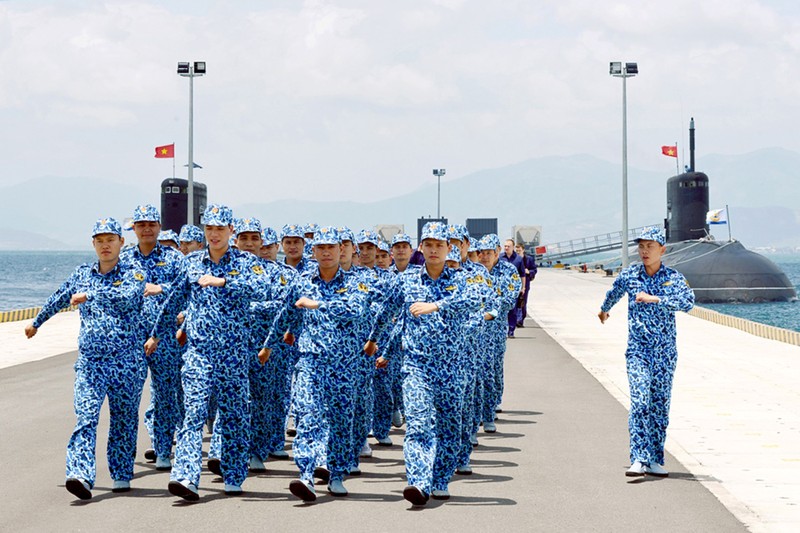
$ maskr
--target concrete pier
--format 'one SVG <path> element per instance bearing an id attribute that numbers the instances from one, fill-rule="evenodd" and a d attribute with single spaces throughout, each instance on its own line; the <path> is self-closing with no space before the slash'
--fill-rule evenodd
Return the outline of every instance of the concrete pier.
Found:
<path id="1" fill-rule="evenodd" d="M 739 519 L 753 531 L 800 531 L 800 368 L 800 347 L 759 337 L 678 312 L 677 323 L 679 356 L 673 392 L 667 449 Z M 614 279 L 592 273 L 541 269 L 532 286 L 532 298 L 529 308 L 542 328 L 585 368 L 625 407 L 630 406 L 624 356 L 627 334 L 627 305 L 624 298 L 611 310 L 611 318 L 603 325 L 596 316 L 605 294 Z"/>
<path id="2" fill-rule="evenodd" d="M 0 324 L 0 339 L 5 349 L 0 358 L 0 460 L 4 474 L 0 479 L 4 502 L 0 512 L 0 529 L 12 531 L 73 530 L 89 531 L 162 529 L 299 531 L 311 528 L 348 532 L 403 531 L 420 528 L 442 531 L 612 531 L 644 529 L 655 531 L 796 531 L 800 529 L 800 404 L 797 384 L 800 377 L 800 348 L 768 340 L 680 313 L 678 323 L 679 357 L 668 440 L 667 479 L 624 477 L 628 465 L 627 416 L 628 389 L 625 373 L 626 308 L 623 300 L 611 312 L 611 319 L 603 326 L 595 316 L 611 280 L 598 275 L 542 269 L 532 285 L 531 318 L 509 343 L 506 358 L 506 391 L 495 435 L 479 433 L 480 444 L 473 455 L 474 475 L 453 478 L 449 502 L 430 502 L 425 509 L 412 509 L 400 496 L 405 483 L 402 453 L 402 430 L 392 430 L 393 448 L 373 447 L 375 456 L 362 462 L 363 476 L 346 480 L 349 498 L 332 498 L 320 484 L 316 505 L 304 505 L 288 493 L 288 482 L 297 476 L 297 468 L 288 461 L 268 461 L 268 473 L 248 477 L 241 497 L 225 497 L 220 478 L 203 471 L 199 504 L 187 504 L 167 494 L 168 473 L 158 472 L 140 456 L 148 446 L 144 427 L 139 430 L 139 452 L 132 492 L 112 495 L 105 457 L 108 412 L 104 410 L 98 432 L 98 473 L 92 501 L 79 502 L 64 489 L 64 450 L 73 425 L 72 386 L 77 330 L 77 313 L 65 313 L 46 323 L 31 341 L 23 337 L 24 322 Z M 149 401 L 146 388 L 141 412 Z"/>

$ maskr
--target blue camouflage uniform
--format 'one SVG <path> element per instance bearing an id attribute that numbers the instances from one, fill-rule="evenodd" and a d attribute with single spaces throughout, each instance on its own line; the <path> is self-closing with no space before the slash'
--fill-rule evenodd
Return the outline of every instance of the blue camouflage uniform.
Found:
<path id="1" fill-rule="evenodd" d="M 664 445 L 668 423 L 672 383 L 677 361 L 675 311 L 688 311 L 694 306 L 694 294 L 681 273 L 662 264 L 653 276 L 648 275 L 642 263 L 634 263 L 620 273 L 602 303 L 601 310 L 607 313 L 624 294 L 628 294 L 628 341 L 626 353 L 626 361 L 631 401 L 629 416 L 630 448 L 630 460 L 664 465 Z M 664 236 L 658 228 L 646 228 L 638 240 L 653 240 L 664 246 Z M 636 296 L 640 291 L 660 298 L 659 303 L 636 303 Z"/>
<path id="2" fill-rule="evenodd" d="M 464 348 L 458 366 L 464 370 L 464 384 L 462 410 L 461 443 L 457 457 L 457 466 L 461 468 L 468 467 L 473 447 L 472 440 L 477 432 L 481 419 L 483 384 L 480 362 L 485 358 L 480 355 L 486 350 L 485 340 L 487 327 L 484 315 L 488 313 L 496 318 L 496 294 L 488 285 L 488 272 L 482 264 L 461 260 L 461 250 L 454 247 L 453 260 L 458 261 L 467 278 L 467 285 L 472 298 L 479 302 L 479 307 L 469 316 L 464 329 L 465 339 Z M 465 225 L 455 224 L 448 228 L 448 238 L 471 242 L 469 233 Z"/>
<path id="3" fill-rule="evenodd" d="M 483 365 L 483 379 L 484 377 L 482 419 L 483 423 L 495 421 L 495 411 L 501 403 L 504 385 L 504 357 L 506 349 L 507 321 L 494 319 L 487 324 L 487 348 Z M 510 311 L 514 308 L 522 286 L 522 280 L 516 267 L 508 262 L 498 260 L 488 273 L 488 284 L 496 294 L 496 306 L 500 318 L 507 317 Z M 500 244 L 499 238 L 494 234 L 487 234 L 477 244 L 477 250 L 499 249 Z"/>
<path id="4" fill-rule="evenodd" d="M 66 477 L 84 480 L 92 488 L 95 482 L 96 474 L 95 449 L 97 426 L 104 399 L 108 396 L 110 425 L 107 452 L 108 466 L 112 480 L 128 481 L 133 478 L 136 447 L 138 411 L 146 370 L 140 325 L 137 319 L 143 308 L 145 277 L 137 268 L 119 261 L 110 272 L 103 274 L 99 272 L 99 262 L 79 266 L 67 280 L 50 296 L 32 323 L 37 328 L 61 309 L 68 306 L 73 294 L 86 293 L 87 301 L 79 305 L 80 325 L 78 340 L 79 355 L 75 364 L 74 405 L 77 421 L 67 447 L 66 462 Z M 97 220 L 92 235 L 109 234 L 121 235 L 121 225 L 111 218 Z"/>
<path id="5" fill-rule="evenodd" d="M 454 363 L 464 349 L 464 323 L 477 304 L 470 296 L 464 273 L 446 267 L 436 280 L 430 277 L 426 268 L 405 272 L 398 275 L 387 293 L 383 310 L 369 339 L 384 345 L 386 333 L 392 329 L 391 317 L 399 315 L 402 322 L 402 343 L 405 354 L 402 368 L 403 382 L 403 401 L 406 418 L 404 453 L 408 484 L 422 491 L 426 496 L 433 491 L 446 491 L 449 480 L 455 470 L 461 435 L 461 419 L 463 384 L 461 380 L 463 373 Z M 423 228 L 422 239 L 448 240 L 445 226 L 437 222 L 429 222 Z M 415 317 L 408 310 L 414 302 L 435 302 L 439 311 Z"/>
<path id="6" fill-rule="evenodd" d="M 403 357 L 401 338 L 402 323 L 396 322 L 395 326 L 396 330 L 396 335 L 391 336 L 393 340 L 392 345 L 386 348 L 391 355 L 387 357 L 389 360 L 389 371 L 393 376 L 391 381 L 392 401 L 394 411 L 403 412 L 402 399 L 402 379 L 401 372 Z M 413 248 L 411 238 L 408 234 L 401 233 L 393 236 L 391 243 L 392 248 L 395 244 L 402 243 L 406 243 Z M 404 271 L 412 271 L 421 269 L 421 265 L 415 264 L 410 262 Z M 396 263 L 393 263 L 388 271 L 396 276 L 402 272 L 398 269 Z"/>
<path id="7" fill-rule="evenodd" d="M 250 438 L 250 456 L 265 461 L 270 453 L 283 449 L 284 443 L 285 401 L 283 397 L 285 386 L 285 373 L 280 373 L 280 358 L 272 358 L 262 365 L 257 356 L 267 332 L 279 309 L 286 294 L 289 282 L 296 274 L 289 266 L 257 258 L 269 281 L 270 291 L 270 299 L 251 303 L 251 342 L 249 364 L 250 405 L 251 415 Z M 240 219 L 236 227 L 236 235 L 246 232 L 262 232 L 260 221 L 254 218 Z M 209 453 L 209 457 L 218 457 L 222 447 L 218 444 Z M 212 446 L 220 441 L 215 430 Z M 275 240 L 269 244 L 277 243 L 277 237 L 271 229 Z"/>
<path id="8" fill-rule="evenodd" d="M 231 248 L 227 249 L 218 262 L 214 262 L 207 248 L 188 255 L 168 301 L 152 333 L 153 337 L 162 339 L 172 318 L 167 311 L 171 305 L 188 310 L 184 327 L 187 337 L 187 346 L 182 373 L 186 415 L 179 433 L 171 479 L 178 482 L 187 482 L 197 487 L 200 481 L 202 442 L 202 427 L 207 417 L 209 394 L 216 392 L 218 400 L 218 416 L 215 425 L 221 433 L 221 462 L 225 484 L 237 487 L 246 479 L 249 455 L 249 362 L 253 355 L 249 324 L 251 320 L 250 305 L 252 301 L 269 299 L 269 281 L 263 268 L 254 255 Z M 203 220 L 207 226 L 226 226 L 232 224 L 232 212 L 225 206 L 211 204 L 206 209 Z M 225 279 L 224 287 L 201 287 L 196 281 L 205 274 Z"/>
<path id="9" fill-rule="evenodd" d="M 179 345 L 175 336 L 178 327 L 175 320 L 181 309 L 170 308 L 172 319 L 157 350 L 146 359 L 151 375 L 150 388 L 151 398 L 144 420 L 154 450 L 158 458 L 170 460 L 174 435 L 182 420 L 183 415 L 180 376 L 182 349 Z M 140 317 L 142 324 L 142 344 L 153 327 L 180 271 L 184 256 L 177 250 L 157 242 L 152 252 L 145 256 L 138 246 L 127 248 L 121 253 L 120 260 L 134 265 L 145 274 L 145 282 L 161 286 L 162 290 L 161 294 L 151 296 L 145 299 L 143 312 Z M 160 214 L 153 205 L 139 205 L 134 211 L 132 219 L 133 223 L 151 221 L 160 222 Z"/>
<path id="10" fill-rule="evenodd" d="M 379 389 L 384 390 L 391 386 L 390 378 L 386 369 L 376 369 L 373 358 L 361 357 L 358 360 L 356 387 L 355 428 L 353 443 L 351 468 L 358 467 L 360 454 L 367 440 L 370 431 L 374 431 L 374 408 L 376 404 L 375 389 L 375 380 L 380 380 Z M 392 280 L 392 275 L 387 271 L 376 266 L 371 268 L 360 266 L 351 269 L 351 274 L 360 276 L 361 281 L 368 287 L 368 309 L 358 322 L 357 329 L 363 345 L 366 341 L 380 311 L 387 283 Z M 378 438 L 386 438 L 391 424 L 391 411 L 384 400 L 380 405 L 378 429 L 374 436 Z M 358 245 L 370 243 L 378 247 L 381 240 L 375 231 L 364 229 L 356 233 L 354 243 Z M 388 426 L 386 412 L 388 409 Z"/>
<path id="11" fill-rule="evenodd" d="M 325 281 L 320 276 L 318 266 L 314 265 L 301 275 L 289 289 L 289 294 L 264 343 L 269 348 L 279 345 L 283 332 L 290 331 L 295 335 L 299 357 L 292 395 L 293 412 L 296 418 L 297 434 L 293 442 L 294 460 L 300 471 L 300 479 L 311 484 L 315 467 L 326 463 L 330 472 L 330 481 L 341 481 L 349 471 L 353 434 L 353 418 L 355 407 L 354 368 L 364 356 L 359 347 L 363 340 L 358 335 L 354 324 L 366 310 L 368 289 L 357 277 L 349 275 L 339 269 L 331 281 Z M 336 228 L 322 227 L 316 234 L 314 244 L 335 244 L 340 242 Z M 318 309 L 298 309 L 294 305 L 303 296 L 319 302 Z"/>

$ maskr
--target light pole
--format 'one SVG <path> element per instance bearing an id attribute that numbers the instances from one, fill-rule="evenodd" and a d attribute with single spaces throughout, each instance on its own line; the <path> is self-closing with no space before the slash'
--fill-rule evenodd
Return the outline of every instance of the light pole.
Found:
<path id="1" fill-rule="evenodd" d="M 206 74 L 206 63 L 203 61 L 197 61 L 193 63 L 187 62 L 178 62 L 177 72 L 180 76 L 189 78 L 189 124 L 188 157 L 187 216 L 187 224 L 194 225 L 194 206 L 193 173 L 194 166 L 193 155 L 193 78 Z"/>
<path id="2" fill-rule="evenodd" d="M 623 103 L 622 108 L 622 269 L 626 268 L 629 264 L 628 249 L 628 211 L 627 188 L 627 116 L 626 81 L 628 77 L 632 77 L 638 74 L 638 67 L 637 63 L 633 62 L 624 63 L 620 62 L 610 62 L 610 67 L 609 71 L 612 76 L 622 78 L 623 84 L 622 99 Z"/>
<path id="3" fill-rule="evenodd" d="M 441 177 L 446 174 L 446 169 L 433 169 L 433 175 L 437 176 L 437 219 L 441 219 L 440 211 L 441 181 Z"/>

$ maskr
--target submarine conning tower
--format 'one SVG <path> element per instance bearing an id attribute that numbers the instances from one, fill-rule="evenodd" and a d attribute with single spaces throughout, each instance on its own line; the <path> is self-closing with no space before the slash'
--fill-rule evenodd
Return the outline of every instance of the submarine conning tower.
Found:
<path id="1" fill-rule="evenodd" d="M 709 209 L 709 180 L 707 175 L 701 172 L 695 172 L 691 171 L 669 178 L 667 182 L 667 213 L 665 223 L 667 242 L 676 242 L 705 238 L 708 234 L 708 226 L 706 222 L 706 216 Z"/>

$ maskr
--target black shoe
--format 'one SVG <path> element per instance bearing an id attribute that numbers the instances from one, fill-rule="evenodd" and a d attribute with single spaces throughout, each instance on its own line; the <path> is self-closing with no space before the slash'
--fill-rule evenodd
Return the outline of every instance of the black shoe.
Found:
<path id="1" fill-rule="evenodd" d="M 523 328 L 525 327 L 524 324 L 517 324 L 516 327 L 519 328 Z"/>
<path id="2" fill-rule="evenodd" d="M 287 436 L 294 437 L 296 436 L 297 432 L 295 428 L 290 428 L 286 430 L 286 432 Z"/>
<path id="3" fill-rule="evenodd" d="M 220 459 L 214 458 L 209 458 L 207 462 L 207 469 L 211 472 L 221 477 L 223 476 Z"/>
<path id="4" fill-rule="evenodd" d="M 77 478 L 67 478 L 65 485 L 68 491 L 82 500 L 88 500 L 92 498 L 92 494 L 89 488 L 87 487 L 88 483 L 81 479 Z"/>
<path id="5" fill-rule="evenodd" d="M 314 470 L 314 477 L 320 480 L 325 483 L 328 483 L 330 479 L 330 472 L 327 468 L 323 467 L 316 467 Z"/>
<path id="6" fill-rule="evenodd" d="M 316 496 L 313 485 L 309 486 L 311 482 L 307 482 L 297 479 L 290 482 L 290 492 L 295 496 L 301 499 L 305 502 L 312 502 L 316 500 Z"/>
<path id="7" fill-rule="evenodd" d="M 199 501 L 199 495 L 196 491 L 189 489 L 191 488 L 178 481 L 170 481 L 168 485 L 168 489 L 171 494 L 182 498 L 187 501 L 194 502 Z"/>
<path id="8" fill-rule="evenodd" d="M 418 487 L 411 485 L 405 487 L 403 491 L 403 495 L 404 499 L 416 506 L 424 506 L 428 502 L 429 496 Z"/>
<path id="9" fill-rule="evenodd" d="M 154 449 L 151 448 L 144 451 L 144 458 L 149 462 L 155 462 L 157 458 L 157 455 Z"/>

